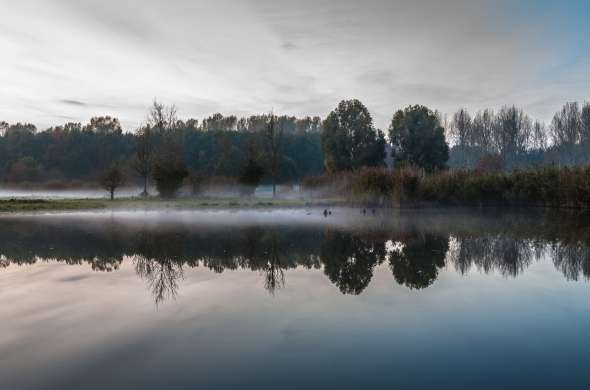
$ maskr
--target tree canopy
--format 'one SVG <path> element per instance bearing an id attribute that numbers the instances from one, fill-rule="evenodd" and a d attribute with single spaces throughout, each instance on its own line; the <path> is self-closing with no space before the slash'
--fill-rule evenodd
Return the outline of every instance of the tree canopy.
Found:
<path id="1" fill-rule="evenodd" d="M 356 169 L 365 166 L 377 166 L 382 164 L 385 157 L 385 138 L 382 132 L 374 128 L 373 120 L 368 110 L 360 101 L 356 100 L 343 100 L 335 110 L 331 112 L 323 123 L 322 146 L 325 156 L 325 166 L 328 171 L 333 172 Z"/>
<path id="2" fill-rule="evenodd" d="M 449 149 L 445 137 L 445 131 L 440 122 L 438 115 L 425 106 L 415 105 L 396 112 L 391 122 L 389 130 L 389 134 L 392 144 L 396 163 L 405 163 L 418 166 L 430 171 L 440 169 L 444 169 L 449 156 Z"/>

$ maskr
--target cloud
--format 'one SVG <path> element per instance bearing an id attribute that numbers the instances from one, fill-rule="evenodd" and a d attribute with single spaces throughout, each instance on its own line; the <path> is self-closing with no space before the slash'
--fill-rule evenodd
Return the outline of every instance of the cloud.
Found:
<path id="1" fill-rule="evenodd" d="M 297 47 L 294 43 L 289 41 L 286 41 L 282 43 L 281 47 L 286 50 L 288 51 L 293 50 L 295 50 Z"/>
<path id="2" fill-rule="evenodd" d="M 88 106 L 88 104 L 84 102 L 76 100 L 68 99 L 61 99 L 57 102 L 67 105 L 78 106 L 84 107 Z"/>
<path id="3" fill-rule="evenodd" d="M 83 122 L 93 115 L 114 114 L 130 129 L 145 120 L 145 111 L 154 97 L 178 105 L 181 116 L 201 118 L 215 111 L 244 114 L 266 112 L 272 109 L 294 115 L 325 115 L 343 98 L 359 98 L 370 108 L 378 126 L 386 126 L 395 110 L 409 104 L 422 103 L 449 114 L 461 105 L 473 110 L 513 103 L 530 108 L 533 115 L 548 120 L 565 100 L 583 99 L 588 87 L 587 65 L 590 56 L 586 41 L 572 38 L 581 34 L 574 24 L 583 25 L 583 19 L 566 18 L 569 7 L 530 1 L 486 0 L 369 0 L 361 2 L 354 0 L 245 0 L 191 1 L 187 0 L 67 1 L 20 0 L 4 6 L 0 27 L 0 49 L 4 54 L 0 66 L 0 114 L 5 121 L 33 121 L 42 127 L 54 124 L 64 114 Z"/>

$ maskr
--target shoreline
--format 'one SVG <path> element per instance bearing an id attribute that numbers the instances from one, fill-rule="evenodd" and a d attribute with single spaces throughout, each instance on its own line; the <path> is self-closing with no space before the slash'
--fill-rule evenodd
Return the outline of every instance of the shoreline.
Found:
<path id="1" fill-rule="evenodd" d="M 32 198 L 6 198 L 0 199 L 0 214 L 43 211 L 65 211 L 122 210 L 134 211 L 157 210 L 200 210 L 215 209 L 219 210 L 278 209 L 328 208 L 337 208 L 391 210 L 434 210 L 438 209 L 451 210 L 467 209 L 472 210 L 493 209 L 516 210 L 585 211 L 589 209 L 574 207 L 549 207 L 545 205 L 523 204 L 481 204 L 477 205 L 461 204 L 447 204 L 416 202 L 387 206 L 375 203 L 354 202 L 344 199 L 332 199 L 328 198 L 314 200 L 304 199 L 226 198 L 205 197 L 201 198 L 180 198 L 167 200 L 155 197 L 148 198 L 130 197 L 112 200 L 97 198 L 38 199 Z"/>

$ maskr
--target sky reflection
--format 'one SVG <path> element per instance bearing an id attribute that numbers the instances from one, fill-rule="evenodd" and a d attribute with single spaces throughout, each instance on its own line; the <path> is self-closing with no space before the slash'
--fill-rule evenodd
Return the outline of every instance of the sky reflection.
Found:
<path id="1" fill-rule="evenodd" d="M 590 346 L 584 341 L 590 321 L 589 288 L 581 264 L 577 283 L 563 271 L 553 249 L 575 242 L 582 249 L 585 237 L 568 233 L 563 217 L 558 230 L 547 216 L 481 216 L 470 219 L 436 215 L 402 216 L 386 229 L 345 229 L 327 224 L 317 229 L 295 225 L 200 230 L 190 223 L 146 230 L 142 224 L 129 223 L 118 217 L 109 225 L 102 217 L 78 225 L 69 214 L 70 224 L 56 231 L 55 216 L 44 221 L 31 217 L 4 219 L 0 225 L 4 266 L 0 271 L 0 381 L 2 388 L 36 389 L 79 388 L 280 388 L 437 387 L 448 388 L 583 387 L 589 378 L 584 362 L 590 357 Z M 182 268 L 175 295 L 158 301 L 148 275 L 138 273 L 138 255 L 150 263 L 140 266 Z M 281 271 L 285 279 L 280 288 L 268 289 L 268 273 Z M 467 226 L 470 236 L 460 233 Z M 535 252 L 535 242 L 543 248 Z"/>

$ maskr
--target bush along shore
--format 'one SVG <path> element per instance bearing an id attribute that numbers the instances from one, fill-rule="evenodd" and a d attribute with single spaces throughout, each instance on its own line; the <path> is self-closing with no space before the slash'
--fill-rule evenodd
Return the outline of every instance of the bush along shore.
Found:
<path id="1" fill-rule="evenodd" d="M 322 207 L 328 206 L 401 208 L 457 206 L 462 207 L 539 207 L 569 209 L 590 209 L 590 167 L 560 168 L 556 167 L 533 170 L 518 170 L 508 173 L 495 173 L 465 170 L 443 171 L 428 173 L 413 166 L 398 169 L 376 168 L 363 168 L 352 171 L 305 178 L 301 184 L 301 194 L 291 194 L 290 199 L 273 198 L 264 199 L 251 196 L 233 197 L 207 197 L 199 196 L 164 199 L 157 197 L 120 198 L 112 201 L 106 199 L 0 199 L 0 212 L 43 211 L 107 209 L 188 209 L 223 208 L 277 208 Z"/>
<path id="2" fill-rule="evenodd" d="M 590 167 L 559 168 L 554 167 L 531 170 L 518 170 L 508 173 L 490 173 L 468 170 L 441 171 L 429 174 L 420 169 L 407 167 L 392 170 L 383 168 L 365 168 L 350 172 L 305 178 L 302 184 L 304 191 L 310 196 L 317 198 L 337 198 L 350 203 L 386 207 L 471 206 L 512 206 L 590 209 Z"/>

